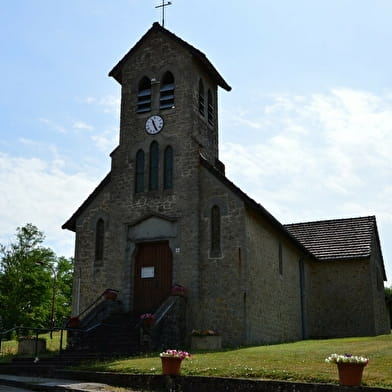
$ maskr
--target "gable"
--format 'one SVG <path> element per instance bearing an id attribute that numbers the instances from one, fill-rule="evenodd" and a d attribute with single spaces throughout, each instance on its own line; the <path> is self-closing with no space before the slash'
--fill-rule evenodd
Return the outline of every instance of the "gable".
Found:
<path id="1" fill-rule="evenodd" d="M 147 32 L 129 51 L 109 73 L 109 76 L 114 77 L 121 85 L 123 77 L 122 74 L 124 64 L 129 60 L 138 49 L 142 47 L 153 34 L 160 34 L 166 37 L 167 39 L 175 41 L 191 54 L 195 61 L 201 65 L 211 77 L 215 80 L 218 85 L 228 91 L 232 90 L 231 88 L 204 54 L 200 51 L 168 30 L 159 25 L 156 21 L 151 28 Z"/>
<path id="2" fill-rule="evenodd" d="M 251 198 L 226 177 L 219 168 L 213 166 L 200 154 L 200 163 L 205 168 L 218 180 L 242 200 L 246 208 L 248 208 L 254 213 L 256 217 L 261 218 L 270 224 L 285 238 L 294 245 L 305 255 L 311 259 L 316 259 L 312 252 L 308 249 L 295 237 L 269 212 L 260 204 Z M 219 164 L 219 161 L 215 163 Z"/>
<path id="3" fill-rule="evenodd" d="M 105 187 L 110 183 L 111 179 L 111 173 L 109 172 L 106 176 L 101 182 L 87 198 L 82 204 L 68 220 L 62 225 L 62 229 L 67 229 L 75 232 L 76 230 L 76 221 L 77 219 L 83 212 L 98 196 L 104 188 Z"/>

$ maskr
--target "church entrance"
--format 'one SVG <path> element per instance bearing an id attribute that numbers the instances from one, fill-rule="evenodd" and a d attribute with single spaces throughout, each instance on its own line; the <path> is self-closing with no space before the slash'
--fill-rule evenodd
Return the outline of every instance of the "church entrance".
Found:
<path id="1" fill-rule="evenodd" d="M 138 244 L 135 260 L 134 301 L 134 311 L 138 313 L 152 312 L 169 296 L 172 285 L 172 255 L 168 241 L 159 242 L 143 243 Z"/>

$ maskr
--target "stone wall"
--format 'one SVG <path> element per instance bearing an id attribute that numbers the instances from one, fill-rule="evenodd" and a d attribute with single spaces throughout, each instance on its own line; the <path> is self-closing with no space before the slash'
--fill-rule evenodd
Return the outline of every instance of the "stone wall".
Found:
<path id="1" fill-rule="evenodd" d="M 302 339 L 301 299 L 299 263 L 300 254 L 277 230 L 252 212 L 248 211 L 247 216 L 247 237 L 248 242 L 247 259 L 247 274 L 248 278 L 247 289 L 247 320 L 248 344 L 261 344 L 297 340 Z M 282 263 L 279 268 L 279 246 L 281 245 Z"/>
<path id="2" fill-rule="evenodd" d="M 133 276 L 136 241 L 129 236 L 130 230 L 141 221 L 152 216 L 160 216 L 177 223 L 177 234 L 176 238 L 162 236 L 158 238 L 137 238 L 141 241 L 169 240 L 173 255 L 173 282 L 187 287 L 191 303 L 199 298 L 200 281 L 198 264 L 199 256 L 199 176 L 198 172 L 200 143 L 207 143 L 203 148 L 215 159 L 217 152 L 217 137 L 212 134 L 217 131 L 217 124 L 212 128 L 199 116 L 197 106 L 197 89 L 201 71 L 193 61 L 189 51 L 184 50 L 177 42 L 165 39 L 161 35 L 153 33 L 144 43 L 144 47 L 133 54 L 123 66 L 120 144 L 112 153 L 112 166 L 110 182 L 96 194 L 94 199 L 78 218 L 77 223 L 74 284 L 74 314 L 84 309 L 105 287 L 112 287 L 120 291 L 119 299 L 123 302 L 126 311 L 133 308 Z M 163 177 L 163 149 L 170 144 L 174 151 L 174 189 L 164 190 L 161 182 L 157 191 L 134 194 L 135 174 L 135 159 L 138 149 L 144 149 L 148 163 L 150 145 L 153 140 L 158 142 L 160 147 L 160 181 Z M 165 124 L 163 129 L 159 134 L 152 136 L 146 134 L 144 127 L 146 119 L 152 114 L 159 112 L 157 98 L 159 94 L 159 81 L 167 70 L 172 72 L 175 78 L 175 108 L 161 111 Z M 143 114 L 136 114 L 136 102 L 138 83 L 144 75 L 156 80 L 153 89 L 155 93 L 152 112 Z M 105 222 L 105 238 L 104 261 L 99 265 L 94 264 L 95 236 L 95 226 L 97 219 L 102 216 Z M 216 85 L 204 74 L 205 89 L 211 88 L 216 102 Z M 208 142 L 205 136 L 209 131 L 213 137 Z M 145 181 L 148 185 L 147 167 Z M 150 60 L 154 52 L 154 63 Z M 190 312 L 190 323 L 194 314 Z"/>
<path id="3" fill-rule="evenodd" d="M 116 282 L 112 281 L 108 281 L 104 264 L 95 264 L 95 230 L 98 219 L 103 218 L 106 226 L 105 237 L 105 248 L 104 252 L 106 255 L 109 249 L 110 237 L 110 228 L 111 220 L 107 217 L 110 210 L 110 184 L 104 186 L 99 194 L 90 204 L 88 209 L 84 210 L 76 222 L 75 253 L 75 259 L 73 281 L 73 294 L 72 309 L 73 315 L 77 315 L 86 309 L 106 288 L 110 287 L 116 289 Z"/>
<path id="4" fill-rule="evenodd" d="M 372 291 L 369 264 L 368 260 L 330 261 L 313 263 L 311 267 L 312 271 L 311 276 L 310 298 L 309 337 L 322 338 L 352 336 L 369 336 L 375 334 L 374 324 L 375 318 L 373 303 Z"/>
<path id="5" fill-rule="evenodd" d="M 200 274 L 200 302 L 194 310 L 199 315 L 192 327 L 201 330 L 212 329 L 218 331 L 222 338 L 222 346 L 231 346 L 245 344 L 246 296 L 245 256 L 246 252 L 244 248 L 245 241 L 244 208 L 243 202 L 206 169 L 201 166 L 200 217 L 200 258 L 199 262 Z M 221 217 L 221 255 L 211 255 L 211 210 L 214 205 L 219 206 Z"/>
<path id="6" fill-rule="evenodd" d="M 53 376 L 60 378 L 99 382 L 116 386 L 124 387 L 141 388 L 153 391 L 160 391 L 197 392 L 204 391 L 225 392 L 229 391 L 234 392 L 337 392 L 343 392 L 355 389 L 356 392 L 380 392 L 391 391 L 389 389 L 370 387 L 348 387 L 331 384 L 319 384 L 276 381 L 257 380 L 211 377 L 185 376 L 138 375 L 111 373 L 107 372 L 103 373 L 64 371 L 59 370 L 54 372 Z"/>
<path id="7" fill-rule="evenodd" d="M 391 328 L 390 327 L 389 311 L 386 304 L 384 288 L 383 265 L 382 258 L 379 246 L 376 240 L 374 238 L 372 247 L 375 251 L 371 254 L 370 263 L 371 281 L 373 301 L 374 315 L 374 334 L 377 335 L 390 333 Z"/>

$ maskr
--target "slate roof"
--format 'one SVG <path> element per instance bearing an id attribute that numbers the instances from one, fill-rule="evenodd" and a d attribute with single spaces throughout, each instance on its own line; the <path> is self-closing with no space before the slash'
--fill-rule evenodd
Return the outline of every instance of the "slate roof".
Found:
<path id="1" fill-rule="evenodd" d="M 320 260 L 329 260 L 360 259 L 369 257 L 372 251 L 372 242 L 377 231 L 376 226 L 376 220 L 374 216 L 329 220 L 290 224 L 284 225 L 287 230 L 296 238 Z"/>
<path id="2" fill-rule="evenodd" d="M 231 88 L 208 59 L 205 54 L 168 30 L 163 27 L 156 21 L 149 30 L 145 34 L 129 51 L 109 73 L 109 76 L 114 77 L 121 85 L 122 81 L 122 69 L 123 65 L 134 52 L 142 45 L 149 35 L 153 32 L 160 32 L 178 43 L 191 53 L 194 58 L 205 68 L 216 81 L 218 85 L 228 91 L 232 90 Z"/>

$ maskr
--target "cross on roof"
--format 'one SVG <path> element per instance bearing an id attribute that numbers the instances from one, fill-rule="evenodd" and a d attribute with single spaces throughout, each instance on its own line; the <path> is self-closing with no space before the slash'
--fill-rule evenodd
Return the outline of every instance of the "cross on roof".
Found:
<path id="1" fill-rule="evenodd" d="M 165 10 L 165 6 L 166 7 L 172 4 L 172 2 L 170 1 L 165 2 L 165 0 L 162 0 L 162 4 L 161 4 L 157 6 L 154 7 L 157 8 L 162 8 L 162 27 L 164 27 Z"/>

